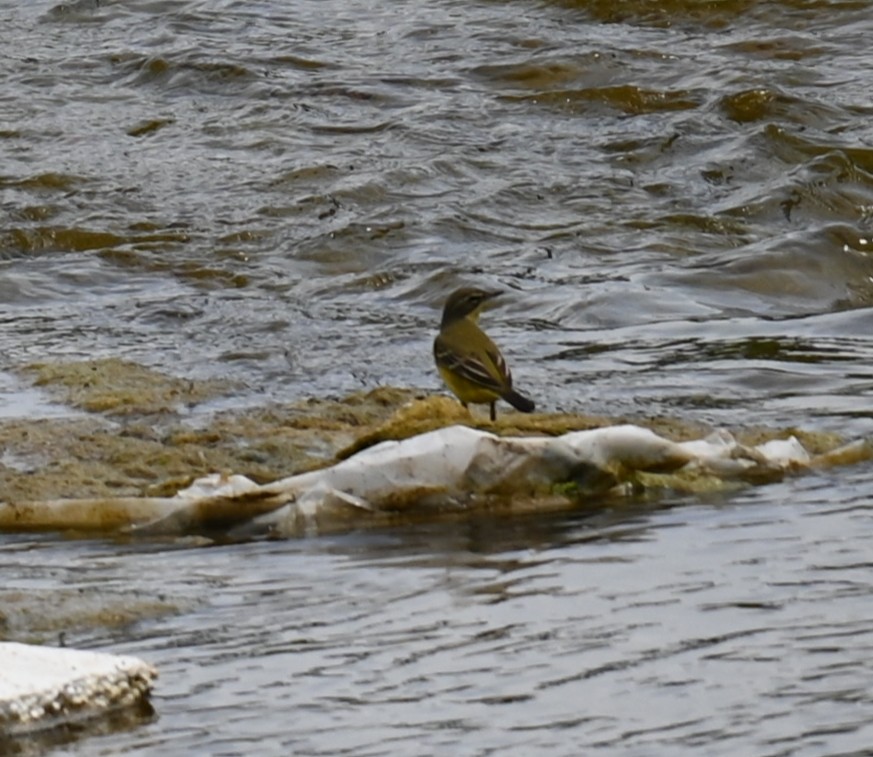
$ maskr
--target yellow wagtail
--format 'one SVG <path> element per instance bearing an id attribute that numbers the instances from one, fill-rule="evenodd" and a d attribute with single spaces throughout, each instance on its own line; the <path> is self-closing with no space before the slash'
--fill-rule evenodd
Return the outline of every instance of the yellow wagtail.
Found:
<path id="1" fill-rule="evenodd" d="M 478 319 L 483 305 L 502 293 L 498 291 L 488 291 L 476 288 L 465 287 L 453 292 L 445 303 L 439 333 L 434 342 L 434 356 L 439 373 L 448 387 L 457 397 L 465 408 L 470 403 L 490 403 L 490 421 L 496 421 L 495 400 L 502 398 L 521 412 L 532 412 L 535 407 L 534 402 L 513 389 L 511 374 L 499 349 L 478 325 Z"/>

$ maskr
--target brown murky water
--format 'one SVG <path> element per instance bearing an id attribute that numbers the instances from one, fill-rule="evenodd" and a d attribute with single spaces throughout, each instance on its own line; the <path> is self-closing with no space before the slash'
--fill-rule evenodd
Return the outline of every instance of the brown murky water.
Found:
<path id="1" fill-rule="evenodd" d="M 20 377 L 21 366 L 50 359 L 121 358 L 187 378 L 235 381 L 234 407 L 255 407 L 388 385 L 438 390 L 429 348 L 441 300 L 460 282 L 500 286 L 511 292 L 485 321 L 512 364 L 516 380 L 545 410 L 676 416 L 712 425 L 776 424 L 867 436 L 873 420 L 873 5 L 869 2 L 532 2 L 102 2 L 0 3 L 0 412 L 4 418 L 63 414 Z M 873 745 L 873 613 L 871 567 L 873 472 L 863 465 L 716 497 L 679 495 L 614 508 L 532 518 L 494 518 L 299 541 L 197 546 L 2 535 L 0 558 L 6 591 L 83 597 L 66 630 L 66 644 L 141 655 L 162 670 L 152 716 L 67 739 L 69 754 L 554 754 L 861 755 Z M 45 640 L 57 634 L 6 609 L 0 623 L 6 637 Z M 125 598 L 115 619 L 87 610 L 97 592 Z M 0 464 L 15 464 L 15 449 L 3 451 Z"/>

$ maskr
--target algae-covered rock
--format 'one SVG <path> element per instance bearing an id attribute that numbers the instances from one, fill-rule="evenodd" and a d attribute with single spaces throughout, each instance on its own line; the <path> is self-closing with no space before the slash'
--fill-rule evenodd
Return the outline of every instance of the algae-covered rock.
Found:
<path id="1" fill-rule="evenodd" d="M 21 369 L 38 386 L 82 412 L 68 417 L 34 418 L 18 417 L 0 421 L 0 501 L 33 501 L 76 497 L 169 496 L 201 476 L 214 472 L 240 472 L 257 482 L 266 482 L 331 463 L 336 452 L 387 419 L 399 407 L 418 394 L 410 389 L 380 388 L 339 399 L 309 398 L 297 403 L 218 412 L 198 412 L 197 404 L 232 391 L 232 383 L 183 379 L 115 358 L 85 361 L 41 363 Z"/>
<path id="2" fill-rule="evenodd" d="M 189 610 L 194 604 L 189 600 L 180 600 L 152 593 L 109 590 L 104 586 L 89 588 L 59 588 L 39 590 L 0 589 L 0 640 L 15 640 L 39 643 L 62 641 L 67 633 L 100 628 L 118 628 L 128 626 L 145 619 L 152 619 Z"/>
<path id="3" fill-rule="evenodd" d="M 0 421 L 0 501 L 15 502 L 64 499 L 79 497 L 169 496 L 209 473 L 239 473 L 260 484 L 329 465 L 381 442 L 405 439 L 457 423 L 504 436 L 549 436 L 631 422 L 675 441 L 703 438 L 712 429 L 673 418 L 609 418 L 582 414 L 501 412 L 494 424 L 480 408 L 466 409 L 451 397 L 406 388 L 382 387 L 337 398 L 308 398 L 292 404 L 211 412 L 197 409 L 200 403 L 233 392 L 233 384 L 222 381 L 199 381 L 173 376 L 126 361 L 111 358 L 85 361 L 41 363 L 21 369 L 38 386 L 84 412 L 72 417 L 18 418 Z M 826 453 L 841 445 L 838 435 L 790 429 L 732 429 L 737 440 L 751 447 L 776 437 L 795 435 L 812 454 Z"/>
<path id="4" fill-rule="evenodd" d="M 120 416 L 175 412 L 182 407 L 196 404 L 228 392 L 234 387 L 228 381 L 194 381 L 173 377 L 137 364 L 113 358 L 75 362 L 48 362 L 29 365 L 25 370 L 36 375 L 35 384 L 63 395 L 65 401 L 72 406 L 88 411 Z"/>

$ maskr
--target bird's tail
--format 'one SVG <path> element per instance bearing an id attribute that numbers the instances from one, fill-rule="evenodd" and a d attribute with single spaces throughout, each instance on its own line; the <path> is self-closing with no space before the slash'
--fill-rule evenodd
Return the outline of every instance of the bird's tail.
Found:
<path id="1" fill-rule="evenodd" d="M 502 395 L 502 398 L 520 412 L 529 413 L 535 409 L 535 403 L 530 399 L 511 389 Z"/>

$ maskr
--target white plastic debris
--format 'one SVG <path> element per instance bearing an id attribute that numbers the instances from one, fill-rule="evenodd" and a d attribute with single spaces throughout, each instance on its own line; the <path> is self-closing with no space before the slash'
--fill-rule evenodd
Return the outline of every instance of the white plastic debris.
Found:
<path id="1" fill-rule="evenodd" d="M 63 648 L 34 646 L 10 642 L 0 642 L 0 736 L 15 736 L 95 717 L 141 703 L 147 698 L 157 674 L 154 668 L 137 658 Z"/>
<path id="2" fill-rule="evenodd" d="M 746 447 L 738 444 L 731 434 L 721 429 L 702 440 L 682 443 L 680 446 L 694 456 L 695 463 L 709 472 L 724 478 L 748 477 L 753 478 L 767 473 L 776 474 L 809 466 L 812 460 L 811 456 L 794 436 L 784 439 L 775 439 L 754 447 Z"/>
<path id="3" fill-rule="evenodd" d="M 701 440 L 678 444 L 632 424 L 568 433 L 558 437 L 500 437 L 464 426 L 447 427 L 404 440 L 378 444 L 330 467 L 298 475 L 261 486 L 240 475 L 213 475 L 202 478 L 170 498 L 112 498 L 0 504 L 0 528 L 66 528 L 110 530 L 129 528 L 140 532 L 180 534 L 246 528 L 288 535 L 338 527 L 401 512 L 411 514 L 450 509 L 465 510 L 526 500 L 528 512 L 541 501 L 553 508 L 556 492 L 570 493 L 576 499 L 596 497 L 617 490 L 638 472 L 674 472 L 687 466 L 715 478 L 764 481 L 817 464 L 843 464 L 871 457 L 870 445 L 861 441 L 814 460 L 794 437 L 753 447 L 742 446 L 724 430 Z"/>

